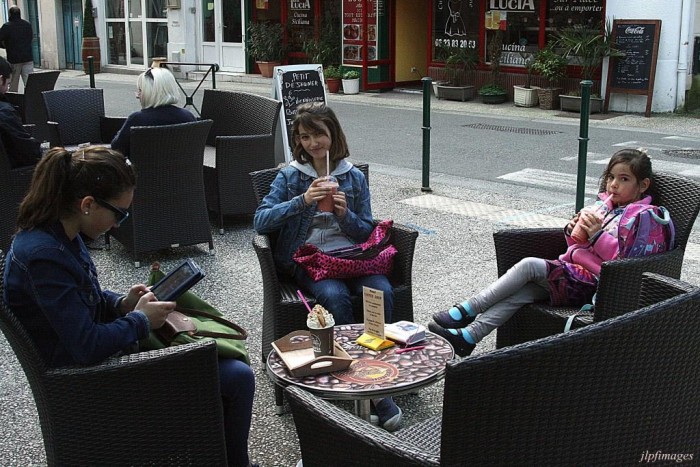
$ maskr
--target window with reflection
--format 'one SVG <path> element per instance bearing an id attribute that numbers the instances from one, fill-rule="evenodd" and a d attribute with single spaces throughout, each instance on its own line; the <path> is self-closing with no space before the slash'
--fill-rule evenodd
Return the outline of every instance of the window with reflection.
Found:
<path id="1" fill-rule="evenodd" d="M 604 23 L 604 0 L 549 0 L 548 5 L 546 23 L 547 21 L 547 35 L 546 39 L 549 40 L 553 38 L 556 30 L 570 26 L 582 26 L 593 29 L 598 27 Z"/>
<path id="2" fill-rule="evenodd" d="M 432 60 L 438 62 L 444 62 L 446 58 L 445 50 L 457 48 L 462 49 L 476 50 L 479 42 L 479 3 L 475 0 L 435 0 L 434 5 L 432 31 Z"/>
<path id="3" fill-rule="evenodd" d="M 142 9 L 142 5 L 141 0 L 128 0 L 129 2 L 129 18 L 140 18 L 143 16 Z"/>
<path id="4" fill-rule="evenodd" d="M 167 57 L 167 46 L 168 38 L 167 23 L 161 22 L 148 22 L 147 27 L 148 53 L 148 57 Z"/>
<path id="5" fill-rule="evenodd" d="M 124 18 L 125 13 L 124 10 L 124 0 L 105 0 L 105 18 Z"/>
<path id="6" fill-rule="evenodd" d="M 107 49 L 107 61 L 109 64 L 120 65 L 127 65 L 126 56 L 126 45 L 125 24 L 123 23 L 110 22 L 107 25 L 108 44 Z"/>
<path id="7" fill-rule="evenodd" d="M 241 0 L 222 0 L 223 32 L 223 41 L 231 43 L 241 43 L 243 33 L 242 29 L 241 6 Z"/>
<path id="8" fill-rule="evenodd" d="M 202 5 L 201 12 L 202 10 L 203 32 L 203 42 L 215 42 L 215 27 L 214 4 L 214 0 L 202 0 Z"/>
<path id="9" fill-rule="evenodd" d="M 143 31 L 143 23 L 140 21 L 129 21 L 129 28 L 130 50 L 131 57 L 130 62 L 132 64 L 144 64 Z"/>
<path id="10" fill-rule="evenodd" d="M 493 41 L 501 41 L 501 51 L 500 64 L 508 66 L 523 66 L 528 58 L 539 50 L 540 12 L 540 0 L 525 0 L 521 2 L 508 3 L 508 8 L 518 8 L 509 10 L 495 9 L 487 9 L 485 16 L 486 44 L 484 62 L 491 63 L 488 55 L 489 45 Z"/>
<path id="11" fill-rule="evenodd" d="M 161 18 L 165 19 L 167 16 L 166 0 L 145 0 L 146 4 L 147 16 L 149 18 Z"/>

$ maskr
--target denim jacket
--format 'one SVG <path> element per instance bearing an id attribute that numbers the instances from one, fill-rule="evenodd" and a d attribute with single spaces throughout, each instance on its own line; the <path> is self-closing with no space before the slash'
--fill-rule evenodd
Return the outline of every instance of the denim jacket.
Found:
<path id="1" fill-rule="evenodd" d="M 146 315 L 138 311 L 122 316 L 118 310 L 120 296 L 114 292 L 101 290 L 97 277 L 96 269 L 80 236 L 71 241 L 66 235 L 62 223 L 58 222 L 48 227 L 21 231 L 16 236 L 8 253 L 4 276 L 5 289 L 3 298 L 26 328 L 48 365 L 52 367 L 74 364 L 94 364 L 129 347 L 149 334 L 149 323 Z"/>
<path id="2" fill-rule="evenodd" d="M 294 161 L 290 166 L 283 168 L 273 182 L 269 193 L 262 201 L 255 214 L 254 221 L 254 229 L 261 234 L 268 234 L 279 231 L 277 242 L 274 252 L 274 258 L 279 268 L 288 273 L 292 273 L 295 265 L 292 259 L 293 254 L 307 239 L 312 221 L 317 212 L 317 203 L 306 206 L 303 195 L 317 176 L 311 164 L 300 164 Z M 365 242 L 373 228 L 369 188 L 363 173 L 343 158 L 331 174 L 337 178 L 340 191 L 344 192 L 347 200 L 347 215 L 342 219 L 337 219 L 342 232 L 356 243 Z"/>

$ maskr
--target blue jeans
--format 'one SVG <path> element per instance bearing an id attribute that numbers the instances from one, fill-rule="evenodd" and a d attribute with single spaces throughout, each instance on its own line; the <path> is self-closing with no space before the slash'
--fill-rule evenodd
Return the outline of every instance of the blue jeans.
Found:
<path id="1" fill-rule="evenodd" d="M 385 275 L 371 275 L 348 279 L 330 279 L 315 281 L 309 277 L 301 267 L 297 267 L 295 271 L 295 281 L 305 289 L 311 292 L 316 298 L 317 302 L 333 314 L 336 325 L 356 323 L 353 313 L 351 301 L 351 295 L 362 295 L 362 287 L 365 286 L 382 291 L 384 295 L 384 308 L 385 322 L 391 322 L 393 306 L 393 288 Z"/>
<path id="2" fill-rule="evenodd" d="M 232 359 L 219 359 L 219 367 L 220 389 L 222 397 L 228 466 L 248 466 L 249 461 L 248 454 L 248 439 L 251 422 L 253 400 L 255 388 L 254 373 L 248 365 L 238 360 Z"/>

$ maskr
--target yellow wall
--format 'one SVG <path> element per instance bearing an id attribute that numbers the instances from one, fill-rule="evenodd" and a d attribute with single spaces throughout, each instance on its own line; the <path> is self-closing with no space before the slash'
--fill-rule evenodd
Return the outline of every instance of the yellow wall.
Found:
<path id="1" fill-rule="evenodd" d="M 396 45 L 395 78 L 396 82 L 400 82 L 420 80 L 427 72 L 426 68 L 427 58 L 427 32 L 428 28 L 426 23 L 427 0 L 396 0 L 396 34 L 395 41 Z M 412 67 L 416 67 L 416 73 L 411 72 Z"/>

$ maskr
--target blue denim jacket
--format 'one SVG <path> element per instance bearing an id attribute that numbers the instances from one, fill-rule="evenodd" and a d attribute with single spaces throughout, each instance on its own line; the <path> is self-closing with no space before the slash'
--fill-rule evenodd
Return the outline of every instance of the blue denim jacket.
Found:
<path id="1" fill-rule="evenodd" d="M 294 252 L 306 241 L 313 218 L 317 211 L 317 203 L 307 206 L 303 199 L 303 195 L 315 178 L 315 172 L 309 164 L 304 165 L 294 163 L 282 169 L 273 182 L 269 193 L 262 201 L 255 214 L 254 221 L 254 229 L 261 234 L 267 234 L 279 231 L 274 257 L 277 265 L 285 272 L 292 273 L 295 265 L 292 259 Z M 337 178 L 340 191 L 344 192 L 347 200 L 347 214 L 342 220 L 337 219 L 341 230 L 356 243 L 365 242 L 373 228 L 369 188 L 363 173 L 345 160 L 341 160 L 331 175 Z"/>
<path id="2" fill-rule="evenodd" d="M 80 236 L 71 241 L 66 235 L 62 223 L 58 222 L 50 227 L 21 231 L 16 235 L 7 257 L 4 275 L 5 290 L 3 298 L 26 328 L 48 365 L 52 367 L 74 364 L 94 364 L 131 346 L 149 334 L 149 319 L 141 312 L 133 312 L 122 317 L 118 311 L 119 295 L 110 291 L 102 291 L 98 282 L 96 269 Z"/>

